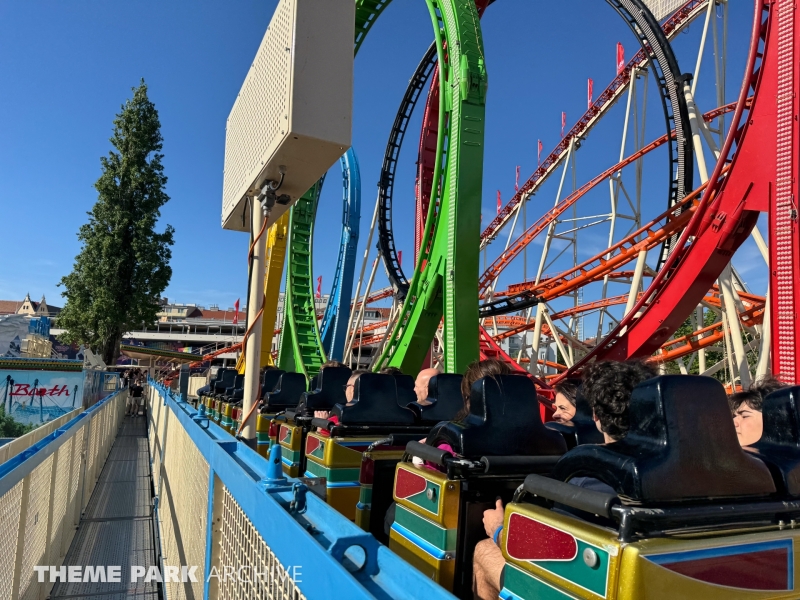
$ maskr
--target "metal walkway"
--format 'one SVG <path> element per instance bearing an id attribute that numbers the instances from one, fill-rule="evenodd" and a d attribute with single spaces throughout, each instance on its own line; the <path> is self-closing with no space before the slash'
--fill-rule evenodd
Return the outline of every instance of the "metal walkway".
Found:
<path id="1" fill-rule="evenodd" d="M 61 599 L 112 600 L 127 598 L 138 598 L 144 600 L 157 600 L 160 596 L 157 582 L 144 583 L 145 577 L 139 577 L 139 583 L 132 582 L 131 566 L 142 566 L 148 568 L 156 564 L 156 553 L 152 505 L 152 484 L 145 416 L 134 419 L 125 417 L 79 525 L 63 564 L 89 566 L 121 566 L 120 583 L 100 582 L 56 583 L 50 595 L 51 600 Z"/>

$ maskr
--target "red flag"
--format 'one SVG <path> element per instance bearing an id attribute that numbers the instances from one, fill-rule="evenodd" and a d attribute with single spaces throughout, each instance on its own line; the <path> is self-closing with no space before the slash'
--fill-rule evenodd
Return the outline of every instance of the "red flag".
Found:
<path id="1" fill-rule="evenodd" d="M 399 266 L 402 266 L 402 250 L 399 250 L 397 254 L 398 256 L 398 262 Z"/>
<path id="2" fill-rule="evenodd" d="M 543 149 L 543 145 L 541 141 L 542 140 L 538 140 L 538 151 L 537 155 L 538 165 L 539 167 L 541 164 L 541 154 Z"/>
<path id="3" fill-rule="evenodd" d="M 498 189 L 497 194 L 497 214 L 499 215 L 501 211 L 502 207 L 501 193 Z"/>
<path id="4" fill-rule="evenodd" d="M 588 104 L 587 109 L 591 109 L 593 102 L 593 81 L 590 77 L 588 80 Z"/>
<path id="5" fill-rule="evenodd" d="M 515 185 L 515 193 L 519 191 L 519 187 L 520 169 L 520 165 L 516 166 Z"/>
<path id="6" fill-rule="evenodd" d="M 617 75 L 618 75 L 624 70 L 625 66 L 624 49 L 621 43 L 620 44 L 618 41 L 616 51 Z"/>
<path id="7" fill-rule="evenodd" d="M 322 276 L 317 277 L 317 285 L 316 298 L 321 298 L 321 296 Z"/>
<path id="8" fill-rule="evenodd" d="M 566 124 L 566 113 L 562 111 L 561 126 L 561 136 L 563 139 L 564 135 L 564 131 Z"/>
<path id="9" fill-rule="evenodd" d="M 240 299 L 237 299 L 235 303 L 234 304 L 234 312 L 232 324 L 238 324 L 238 316 L 240 303 Z"/>

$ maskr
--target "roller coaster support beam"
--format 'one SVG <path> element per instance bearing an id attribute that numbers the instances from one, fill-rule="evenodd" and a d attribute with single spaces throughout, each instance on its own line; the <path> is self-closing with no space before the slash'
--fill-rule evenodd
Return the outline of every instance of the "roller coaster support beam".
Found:
<path id="1" fill-rule="evenodd" d="M 445 372 L 462 372 L 470 362 L 478 358 L 478 332 L 474 324 L 478 319 L 478 296 L 475 284 L 478 274 L 478 241 L 480 233 L 480 216 L 486 95 L 488 83 L 478 13 L 473 2 L 429 1 L 428 5 L 434 26 L 440 70 L 441 106 L 437 162 L 428 219 L 413 280 L 396 325 L 376 366 L 394 365 L 405 372 L 415 372 L 421 365 L 443 315 L 444 368 Z M 445 134 L 447 138 L 446 164 L 442 164 Z M 437 199 L 440 199 L 438 214 L 431 218 Z"/>
<path id="2" fill-rule="evenodd" d="M 251 408 L 258 401 L 259 389 L 259 379 L 261 359 L 261 347 L 262 329 L 260 321 L 263 311 L 263 285 L 265 274 L 266 243 L 267 237 L 264 228 L 267 216 L 257 201 L 253 199 L 251 206 L 251 228 L 254 238 L 251 250 L 252 254 L 250 273 L 247 322 L 249 334 L 246 341 L 245 351 L 250 367 L 245 370 L 244 379 L 244 392 L 242 410 L 244 415 L 250 415 L 240 431 L 245 440 L 255 440 L 256 436 L 255 425 L 255 416 Z"/>
<path id="3" fill-rule="evenodd" d="M 622 359 L 649 355 L 669 337 L 694 309 L 728 264 L 732 255 L 751 232 L 761 211 L 770 214 L 770 311 L 772 339 L 772 371 L 793 384 L 800 379 L 800 337 L 798 333 L 800 274 L 800 232 L 798 228 L 798 156 L 800 152 L 800 128 L 798 104 L 800 100 L 800 25 L 794 0 L 756 1 L 754 24 L 744 82 L 729 134 L 703 197 L 673 252 L 647 292 L 618 327 L 630 326 L 624 334 L 617 330 L 598 346 L 595 356 L 601 359 Z M 735 143 L 736 147 L 727 177 L 720 177 L 722 169 Z M 753 91 L 752 108 L 746 118 L 742 119 L 747 97 Z"/>

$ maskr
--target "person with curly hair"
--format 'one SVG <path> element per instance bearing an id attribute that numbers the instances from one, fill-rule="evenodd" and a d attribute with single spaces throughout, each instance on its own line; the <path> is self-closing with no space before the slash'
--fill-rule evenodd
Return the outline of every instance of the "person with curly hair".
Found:
<path id="1" fill-rule="evenodd" d="M 777 378 L 769 377 L 764 377 L 751 384 L 748 389 L 729 395 L 729 402 L 738 439 L 742 447 L 749 446 L 759 441 L 763 432 L 763 424 L 762 409 L 764 398 L 771 393 L 787 386 Z"/>
<path id="2" fill-rule="evenodd" d="M 556 410 L 553 415 L 553 420 L 559 423 L 570 425 L 576 413 L 576 399 L 578 390 L 578 386 L 568 380 L 554 385 L 553 389 L 555 393 L 554 405 Z"/>
<path id="3" fill-rule="evenodd" d="M 629 408 L 632 391 L 640 383 L 657 375 L 657 369 L 640 361 L 617 362 L 613 361 L 595 362 L 588 366 L 583 373 L 583 394 L 593 412 L 593 417 L 598 430 L 604 434 L 605 442 L 610 443 L 621 439 L 627 434 L 629 427 Z"/>
<path id="4" fill-rule="evenodd" d="M 592 409 L 596 426 L 604 435 L 605 443 L 611 443 L 625 437 L 629 427 L 629 408 L 632 391 L 638 384 L 657 375 L 655 368 L 639 361 L 613 362 L 592 363 L 583 372 L 583 394 Z M 505 562 L 499 546 L 499 536 L 504 520 L 504 507 L 501 500 L 497 498 L 495 507 L 484 512 L 483 523 L 487 538 L 476 545 L 473 555 L 473 593 L 475 598 L 484 599 L 497 598 L 501 587 L 501 575 Z M 577 477 L 572 479 L 568 483 L 591 490 L 609 493 L 617 493 L 608 484 L 591 477 Z M 605 524 L 587 513 L 559 505 L 558 507 L 584 520 Z"/>

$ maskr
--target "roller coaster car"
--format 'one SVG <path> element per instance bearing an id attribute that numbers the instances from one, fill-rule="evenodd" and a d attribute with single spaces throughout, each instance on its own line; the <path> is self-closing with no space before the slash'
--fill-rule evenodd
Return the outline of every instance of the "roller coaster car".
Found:
<path id="1" fill-rule="evenodd" d="M 314 379 L 317 385 L 310 391 L 299 394 L 285 410 L 285 414 L 277 416 L 273 421 L 272 429 L 282 448 L 283 471 L 290 476 L 297 477 L 305 472 L 305 459 L 303 455 L 303 449 L 305 445 L 305 437 L 312 428 L 311 422 L 314 416 L 314 411 L 329 411 L 338 403 L 346 403 L 344 387 L 353 372 L 347 367 L 325 367 Z"/>
<path id="2" fill-rule="evenodd" d="M 276 441 L 277 435 L 273 430 L 274 416 L 296 405 L 300 397 L 306 390 L 306 376 L 300 373 L 278 371 L 279 374 L 271 392 L 263 393 L 259 408 L 256 425 L 258 439 L 263 440 L 263 431 L 266 430 L 269 441 L 264 443 L 258 442 L 257 449 L 262 456 L 268 457 L 269 446 Z M 275 375 L 269 375 L 268 384 Z M 284 469 L 287 460 L 284 456 Z M 268 371 L 269 374 L 276 371 Z"/>
<path id="3" fill-rule="evenodd" d="M 214 376 L 209 382 L 209 384 L 200 388 L 197 393 L 198 397 L 198 402 L 200 413 L 203 415 L 210 411 L 209 406 L 211 393 L 213 394 L 216 382 L 221 382 L 226 369 L 219 368 Z"/>
<path id="4" fill-rule="evenodd" d="M 711 378 L 695 376 L 662 376 L 648 380 L 634 390 L 630 410 L 630 430 L 624 439 L 604 445 L 579 445 L 562 457 L 553 471 L 553 479 L 530 474 L 514 502 L 507 506 L 499 543 L 506 560 L 501 598 L 605 598 L 609 600 L 697 598 L 716 600 L 735 598 L 798 598 L 793 575 L 800 567 L 794 555 L 795 521 L 800 515 L 798 489 L 788 484 L 800 459 L 796 424 L 787 438 L 778 433 L 781 421 L 797 424 L 797 390 L 772 395 L 764 406 L 765 438 L 752 453 L 740 449 L 722 384 Z M 616 494 L 596 491 L 565 482 L 585 475 L 600 480 L 615 490 Z"/>
<path id="5" fill-rule="evenodd" d="M 378 458 L 400 461 L 406 441 L 423 438 L 430 431 L 430 426 L 419 425 L 413 412 L 405 407 L 415 399 L 413 391 L 399 383 L 393 375 L 366 373 L 359 377 L 355 384 L 353 404 L 336 404 L 331 413 L 332 420 L 312 419 L 312 426 L 322 428 L 321 432 L 308 432 L 305 445 L 306 477 L 326 477 L 327 502 L 350 520 L 355 520 L 359 511 L 358 523 L 368 530 L 369 507 L 363 501 L 358 508 L 360 500 L 367 499 L 362 496 L 362 471 L 367 477 L 366 484 L 371 486 L 374 469 L 361 465 L 365 460 L 371 463 Z M 364 457 L 366 451 L 370 456 Z"/>
<path id="6" fill-rule="evenodd" d="M 228 433 L 233 433 L 233 409 L 235 404 L 243 399 L 244 393 L 244 374 L 237 374 L 232 385 L 228 387 L 219 399 L 219 404 L 220 424 Z"/>
<path id="7" fill-rule="evenodd" d="M 356 510 L 355 522 L 365 530 L 370 532 L 382 543 L 388 544 L 389 540 L 384 528 L 384 519 L 393 499 L 394 476 L 397 465 L 404 455 L 404 443 L 418 439 L 420 434 L 394 434 L 371 445 L 363 454 L 359 477 L 360 495 Z M 415 401 L 405 405 L 414 413 L 416 423 L 424 428 L 431 428 L 438 423 L 453 419 L 463 406 L 463 399 L 460 388 L 462 376 L 458 374 L 439 374 L 429 379 L 426 405 Z M 398 384 L 398 401 L 402 407 L 405 398 L 416 398 L 413 388 L 403 384 L 402 377 L 414 382 L 409 376 L 395 376 Z"/>
<path id="8" fill-rule="evenodd" d="M 210 418 L 216 422 L 220 422 L 220 410 L 221 398 L 224 394 L 226 389 L 230 387 L 234 382 L 237 375 L 236 369 L 224 369 L 222 375 L 213 386 L 212 391 L 207 397 L 207 412 Z"/>
<path id="9" fill-rule="evenodd" d="M 406 453 L 440 466 L 444 472 L 404 461 L 397 465 L 394 487 L 394 498 L 397 504 L 395 518 L 390 534 L 390 548 L 415 567 L 460 597 L 472 597 L 472 555 L 477 542 L 486 538 L 482 522 L 484 510 L 494 507 L 497 496 L 507 503 L 530 472 L 548 473 L 567 449 L 563 436 L 543 426 L 535 387 L 531 379 L 520 375 L 506 375 L 481 379 L 472 385 L 468 415 L 463 421 L 443 423 L 434 428 L 424 444 L 409 442 Z M 441 444 L 449 444 L 454 453 L 436 447 Z"/>
<path id="10" fill-rule="evenodd" d="M 582 394 L 579 387 L 576 399 L 576 412 L 570 424 L 563 423 L 552 421 L 546 423 L 545 426 L 562 434 L 569 450 L 578 445 L 587 444 L 600 444 L 604 443 L 604 435 L 598 430 L 593 418 L 593 414 L 588 402 Z"/>
<path id="11" fill-rule="evenodd" d="M 267 368 L 262 375 L 260 384 L 261 388 L 261 395 L 259 399 L 259 411 L 256 418 L 257 452 L 265 457 L 268 457 L 270 442 L 269 430 L 272 414 L 260 412 L 266 408 L 265 407 L 267 396 L 278 388 L 280 379 L 284 371 L 276 368 Z M 241 420 L 241 411 L 239 411 L 238 419 L 234 419 L 237 430 Z"/>

